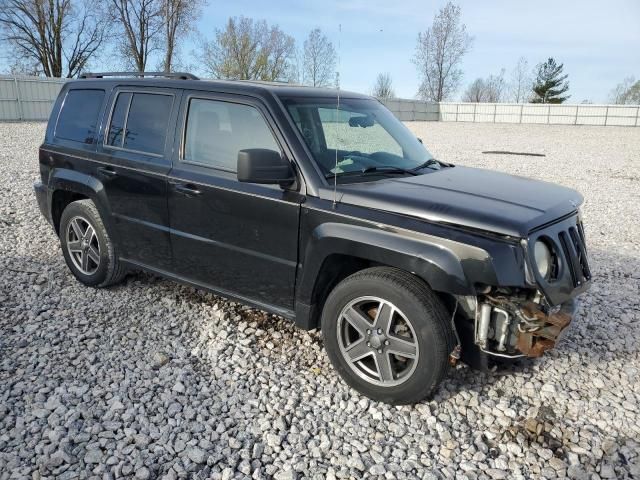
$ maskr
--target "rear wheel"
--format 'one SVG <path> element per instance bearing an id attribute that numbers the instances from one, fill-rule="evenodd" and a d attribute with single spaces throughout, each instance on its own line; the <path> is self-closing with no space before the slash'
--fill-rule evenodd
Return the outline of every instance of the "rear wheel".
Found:
<path id="1" fill-rule="evenodd" d="M 114 246 L 105 228 L 99 213 L 94 203 L 90 200 L 81 200 L 70 203 L 64 210 L 61 217 L 59 232 L 64 258 L 69 268 L 76 278 L 85 285 L 103 287 L 119 282 L 126 273 L 125 269 L 121 266 Z"/>
<path id="2" fill-rule="evenodd" d="M 449 316 L 444 306 L 427 285 L 415 276 L 400 270 L 384 267 L 376 267 L 359 272 L 342 281 L 330 294 L 325 304 L 322 317 L 322 328 L 326 350 L 332 363 L 338 372 L 349 385 L 371 398 L 391 404 L 415 403 L 432 394 L 447 373 L 449 367 L 448 356 L 454 346 Z"/>

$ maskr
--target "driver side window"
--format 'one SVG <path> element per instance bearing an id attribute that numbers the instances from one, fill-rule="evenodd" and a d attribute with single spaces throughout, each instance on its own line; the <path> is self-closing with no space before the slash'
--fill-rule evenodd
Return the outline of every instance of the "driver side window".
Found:
<path id="1" fill-rule="evenodd" d="M 203 98 L 191 98 L 189 101 L 182 161 L 198 164 L 231 172 L 236 172 L 238 153 L 242 149 L 259 148 L 281 151 L 262 114 L 253 106 Z"/>
<path id="2" fill-rule="evenodd" d="M 364 117 L 361 113 L 352 112 L 344 110 L 337 111 L 333 108 L 325 108 L 319 107 L 318 112 L 324 133 L 327 149 L 333 149 L 353 151 L 358 151 L 365 154 L 370 154 L 378 152 L 383 152 L 393 154 L 402 157 L 404 152 L 396 140 L 374 119 L 374 125 L 365 127 L 357 126 L 351 126 L 349 120 L 353 117 Z"/>

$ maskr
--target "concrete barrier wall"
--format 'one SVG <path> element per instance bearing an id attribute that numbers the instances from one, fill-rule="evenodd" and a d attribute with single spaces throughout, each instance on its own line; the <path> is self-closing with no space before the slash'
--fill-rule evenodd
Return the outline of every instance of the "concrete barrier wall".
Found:
<path id="1" fill-rule="evenodd" d="M 13 76 L 0 76 L 0 121 L 41 120 L 47 120 L 54 102 L 60 90 L 66 79 Z"/>

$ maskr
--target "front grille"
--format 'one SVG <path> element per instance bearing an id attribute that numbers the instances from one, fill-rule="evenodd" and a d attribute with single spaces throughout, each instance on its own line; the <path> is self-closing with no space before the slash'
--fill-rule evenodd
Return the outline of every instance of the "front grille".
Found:
<path id="1" fill-rule="evenodd" d="M 579 222 L 575 225 L 558 233 L 558 239 L 562 248 L 566 265 L 570 273 L 574 287 L 578 287 L 591 279 L 591 273 L 589 268 L 584 233 L 581 222 Z"/>

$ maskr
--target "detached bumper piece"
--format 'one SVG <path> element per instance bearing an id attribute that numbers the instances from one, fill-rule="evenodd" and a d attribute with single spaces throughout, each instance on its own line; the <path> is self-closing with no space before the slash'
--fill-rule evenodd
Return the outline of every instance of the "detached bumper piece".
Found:
<path id="1" fill-rule="evenodd" d="M 565 330 L 569 327 L 575 312 L 575 301 L 571 300 L 559 307 L 547 310 L 536 303 L 529 301 L 520 303 L 505 297 L 487 297 L 484 302 L 478 304 L 475 325 L 475 343 L 483 353 L 495 356 L 507 358 L 529 357 L 536 358 L 541 356 L 547 351 L 555 347 Z"/>
<path id="2" fill-rule="evenodd" d="M 540 357 L 547 351 L 555 347 L 562 334 L 570 324 L 572 320 L 574 312 L 574 302 L 570 301 L 571 305 L 564 304 L 559 311 L 547 315 L 533 302 L 524 305 L 521 310 L 522 314 L 527 316 L 527 321 L 531 326 L 531 330 L 520 331 L 517 342 L 517 348 L 525 355 L 529 357 Z"/>

